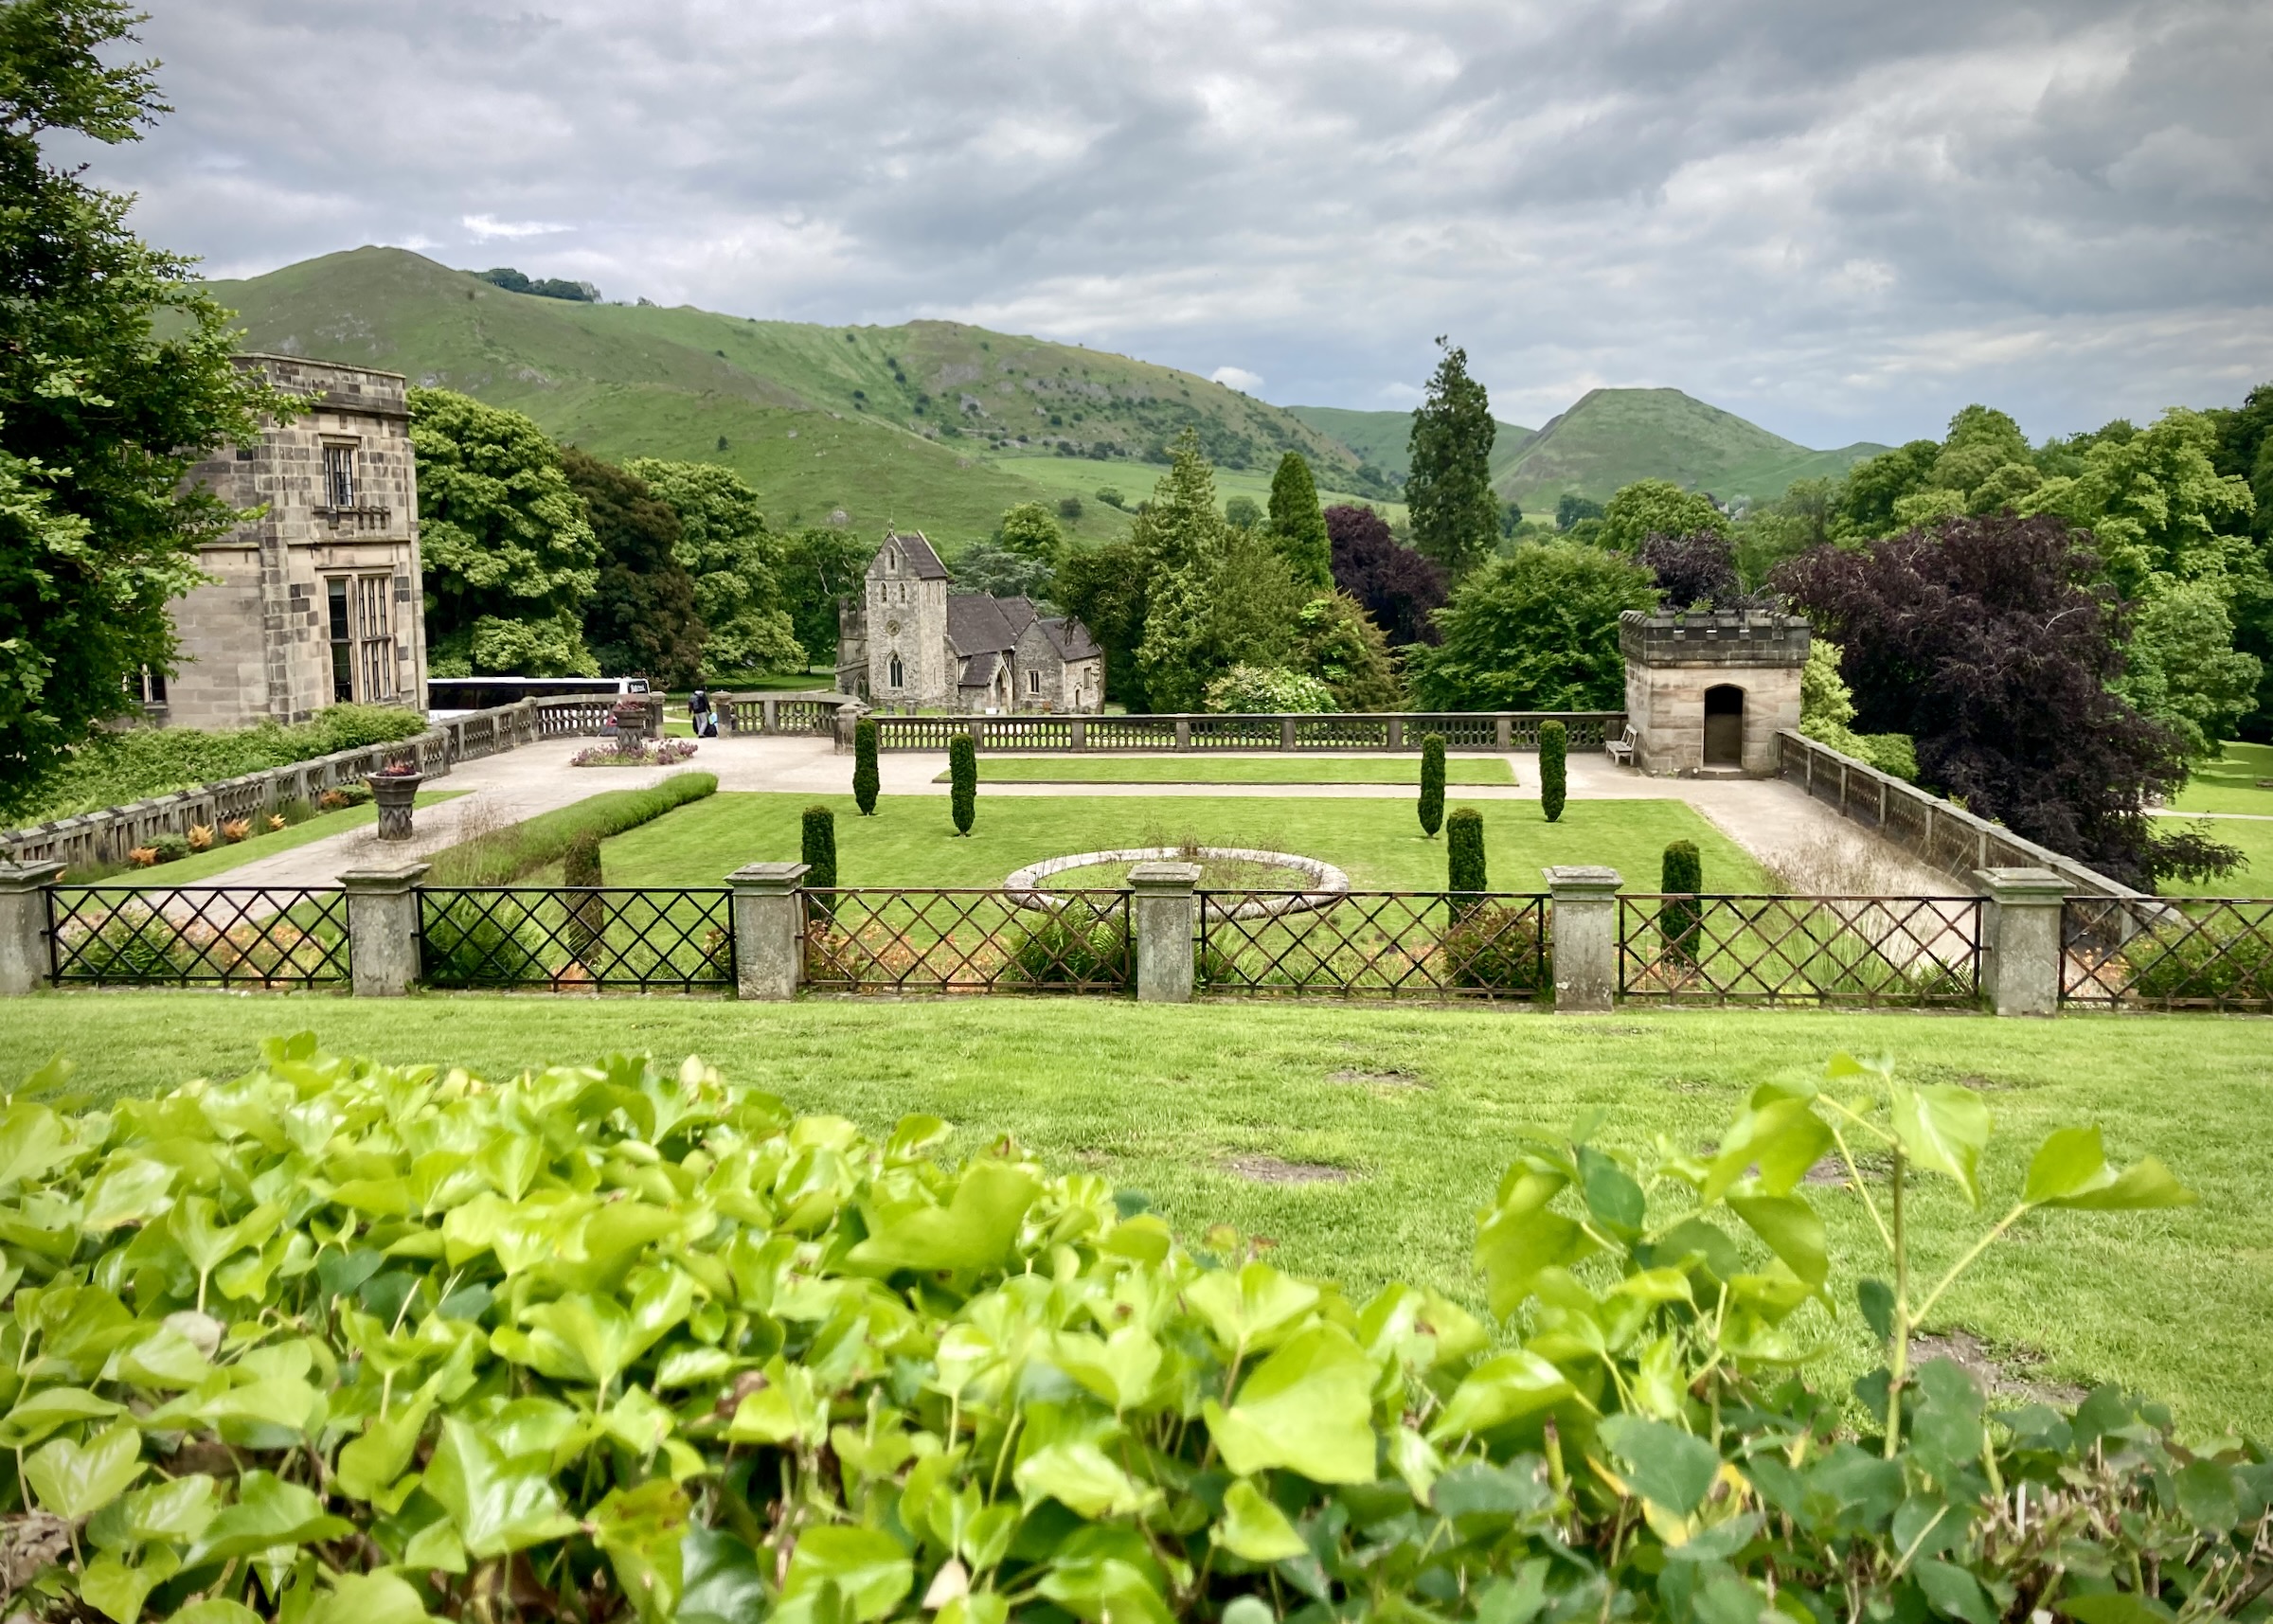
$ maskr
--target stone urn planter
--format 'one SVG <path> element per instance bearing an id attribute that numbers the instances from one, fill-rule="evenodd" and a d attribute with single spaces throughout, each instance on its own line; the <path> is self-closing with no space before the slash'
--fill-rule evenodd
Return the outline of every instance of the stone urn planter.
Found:
<path id="1" fill-rule="evenodd" d="M 423 774 L 375 774 L 367 776 L 365 780 L 378 808 L 378 838 L 384 841 L 403 841 L 413 838 L 413 817 L 416 794 L 423 780 Z"/>

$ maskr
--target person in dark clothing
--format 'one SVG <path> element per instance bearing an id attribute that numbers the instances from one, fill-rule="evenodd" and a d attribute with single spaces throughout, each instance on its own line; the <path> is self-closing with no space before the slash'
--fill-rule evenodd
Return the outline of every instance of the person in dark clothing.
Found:
<path id="1" fill-rule="evenodd" d="M 715 716 L 707 688 L 699 682 L 690 694 L 689 712 L 693 734 L 699 738 L 716 738 L 718 734 Z"/>

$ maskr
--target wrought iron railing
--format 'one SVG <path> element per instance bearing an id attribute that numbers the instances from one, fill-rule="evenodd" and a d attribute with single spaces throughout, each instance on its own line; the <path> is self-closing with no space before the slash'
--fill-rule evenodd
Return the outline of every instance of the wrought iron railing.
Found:
<path id="1" fill-rule="evenodd" d="M 694 991 L 732 987 L 736 975 L 729 891 L 724 888 L 536 887 L 421 888 L 419 895 L 421 979 L 436 988 L 538 989 L 560 991 L 621 990 Z"/>
<path id="2" fill-rule="evenodd" d="M 350 975 L 346 894 L 335 887 L 223 887 L 53 886 L 46 889 L 51 977 L 57 985 L 168 985 L 287 990 L 343 985 Z"/>
<path id="3" fill-rule="evenodd" d="M 1848 1005 L 1966 1006 L 1980 996 L 1982 902 L 1978 898 L 1623 895 L 1620 897 L 1620 990 L 1625 997 L 1676 1002 Z"/>
<path id="4" fill-rule="evenodd" d="M 1531 894 L 1351 891 L 1332 896 L 1292 891 L 1218 890 L 1200 892 L 1196 982 L 1205 993 L 1532 1000 L 1551 986 L 1551 945 L 1547 898 Z"/>
<path id="5" fill-rule="evenodd" d="M 1119 890 L 1076 890 L 1054 894 L 993 889 L 806 889 L 804 982 L 812 990 L 858 993 L 1041 992 L 1119 993 L 1133 987 L 1134 971 L 1128 892 Z"/>
<path id="6" fill-rule="evenodd" d="M 2062 1001 L 2066 1004 L 2114 1008 L 2273 1010 L 2273 899 L 2160 899 L 2131 901 L 2071 897 L 2062 908 Z"/>

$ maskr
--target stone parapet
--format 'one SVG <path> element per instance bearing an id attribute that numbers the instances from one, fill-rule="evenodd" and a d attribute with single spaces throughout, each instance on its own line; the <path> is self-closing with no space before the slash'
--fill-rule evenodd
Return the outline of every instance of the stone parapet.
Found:
<path id="1" fill-rule="evenodd" d="M 1802 616 L 1759 612 L 1655 614 L 1627 610 L 1620 616 L 1620 651 L 1628 665 L 1727 667 L 1802 667 L 1806 662 L 1811 634 L 1810 623 Z"/>

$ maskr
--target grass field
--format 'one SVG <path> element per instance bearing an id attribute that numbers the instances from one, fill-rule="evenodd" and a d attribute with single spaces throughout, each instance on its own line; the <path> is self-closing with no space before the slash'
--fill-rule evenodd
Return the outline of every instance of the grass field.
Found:
<path id="1" fill-rule="evenodd" d="M 134 869 L 112 877 L 101 883 L 170 886 L 207 883 L 240 866 L 295 848 L 320 839 L 375 824 L 377 813 L 375 803 L 316 815 L 279 831 L 260 834 L 237 845 L 221 847 L 149 869 Z M 420 792 L 415 804 L 421 808 L 464 795 L 465 791 Z"/>
<path id="2" fill-rule="evenodd" d="M 1119 490 L 1130 511 L 1149 497 L 1167 468 L 1152 464 L 1104 464 L 1083 458 L 993 453 L 985 457 L 983 464 L 1028 480 L 1054 497 L 1079 495 L 1084 506 L 1083 527 L 1100 512 L 1109 515 L 1114 511 L 1094 498 L 1101 486 Z M 1257 469 L 1215 468 L 1213 477 L 1219 507 L 1243 494 L 1266 509 L 1275 466 Z M 1318 492 L 1321 506 L 1373 506 L 1392 524 L 1406 518 L 1405 503 L 1333 490 L 1321 483 Z"/>
<path id="3" fill-rule="evenodd" d="M 2187 787 L 2172 804 L 2178 811 L 2273 815 L 2273 746 L 2229 741 L 2219 758 L 2195 766 Z"/>
<path id="4" fill-rule="evenodd" d="M 2135 1215 L 2053 1214 L 2031 1220 L 1967 1278 L 1936 1321 L 1970 1330 L 2031 1377 L 2083 1385 L 2113 1379 L 2173 1401 L 2192 1431 L 2273 1431 L 2273 1367 L 2264 1359 L 2264 1307 L 2273 1299 L 2273 1141 L 2258 1129 L 2273 1081 L 2273 1025 L 2215 1017 L 2067 1017 L 2054 1023 L 1889 1014 L 1623 1011 L 1602 1019 L 1478 1010 L 1206 1004 L 1178 1008 L 1081 1000 L 806 1001 L 779 1008 L 697 1000 L 430 995 L 385 1003 L 302 997 L 78 993 L 0 1002 L 0 1050 L 17 1077 L 62 1050 L 81 1063 L 71 1086 L 105 1098 L 244 1069 L 260 1036 L 311 1028 L 332 1050 L 502 1071 L 642 1049 L 671 1060 L 693 1051 L 806 1111 L 844 1114 L 876 1133 L 908 1112 L 934 1112 L 956 1125 L 959 1154 L 1011 1133 L 1054 1170 L 1091 1170 L 1150 1196 L 1185 1237 L 1221 1220 L 1275 1241 L 1274 1261 L 1366 1291 L 1392 1276 L 1430 1283 L 1479 1303 L 1471 1226 L 1527 1125 L 1564 1125 L 1582 1110 L 1604 1110 L 1599 1143 L 1638 1151 L 1661 1133 L 1681 1148 L 1716 1136 L 1749 1089 L 1771 1077 L 1816 1073 L 1831 1052 L 1890 1053 L 1910 1080 L 1962 1081 L 1984 1092 L 1998 1129 L 1983 1164 L 1984 1213 L 1968 1214 L 1944 1183 L 1929 1183 L 1909 1209 L 1926 1264 L 1945 1259 L 2013 1198 L 2034 1143 L 2053 1127 L 2096 1120 L 2115 1159 L 2158 1154 L 2203 1196 L 2197 1207 Z M 1809 1189 L 1832 1231 L 1836 1323 L 1815 1320 L 1832 1345 L 1824 1377 L 1842 1383 L 1863 1365 L 1852 1284 L 1874 1268 L 1859 1206 L 1845 1191 Z M 1337 1169 L 1347 1183 L 1259 1183 L 1227 1166 L 1238 1155 Z"/>
<path id="5" fill-rule="evenodd" d="M 944 796 L 883 796 L 875 818 L 861 818 L 850 797 L 723 792 L 604 843 L 601 853 L 608 883 L 619 885 L 712 883 L 743 863 L 797 859 L 802 809 L 819 803 L 835 809 L 840 883 L 850 886 L 995 886 L 1016 867 L 1045 857 L 1098 849 L 1178 844 L 1190 836 L 1205 845 L 1253 847 L 1322 858 L 1344 868 L 1360 889 L 1429 889 L 1445 883 L 1445 841 L 1422 836 L 1412 806 L 1405 801 L 1256 797 L 981 797 L 973 834 L 955 837 Z M 1682 802 L 1635 800 L 1573 802 L 1561 823 L 1548 825 L 1534 802 L 1481 802 L 1490 881 L 1500 889 L 1543 890 L 1540 869 L 1547 865 L 1606 864 L 1619 867 L 1636 888 L 1655 887 L 1664 846 L 1678 838 L 1697 843 L 1710 887 L 1757 890 L 1765 881 L 1750 857 Z"/>
<path id="6" fill-rule="evenodd" d="M 1419 787 L 1419 758 L 1351 758 L 1222 757 L 1194 752 L 1170 757 L 1084 757 L 1018 758 L 986 754 L 977 760 L 979 782 L 1293 784 L 1408 784 Z M 1448 784 L 1509 786 L 1518 781 L 1512 762 L 1504 758 L 1455 758 L 1446 760 Z M 942 772 L 934 781 L 948 782 L 948 775 Z"/>

